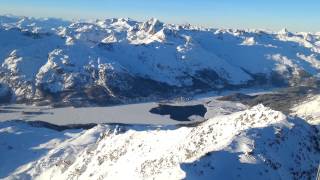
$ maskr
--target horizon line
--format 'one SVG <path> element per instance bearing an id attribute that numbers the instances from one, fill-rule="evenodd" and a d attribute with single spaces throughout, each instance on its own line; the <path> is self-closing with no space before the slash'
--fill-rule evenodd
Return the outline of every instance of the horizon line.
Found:
<path id="1" fill-rule="evenodd" d="M 118 16 L 112 17 L 108 17 L 102 18 L 104 17 L 88 18 L 74 18 L 60 17 L 48 16 L 28 15 L 18 15 L 11 13 L 7 13 L 1 14 L 0 12 L 0 17 L 3 16 L 3 17 L 28 18 L 32 18 L 37 20 L 46 19 L 55 19 L 63 21 L 76 22 L 90 22 L 99 20 L 116 19 L 126 19 L 138 22 L 138 23 L 142 23 L 148 21 L 152 19 L 155 19 L 165 24 L 172 25 L 189 25 L 200 28 L 207 29 L 215 29 L 220 30 L 218 29 L 227 30 L 254 30 L 267 31 L 265 32 L 277 33 L 285 30 L 292 33 L 309 33 L 316 34 L 320 33 L 320 31 L 313 31 L 315 32 L 307 31 L 292 31 L 290 30 L 286 27 L 281 28 L 278 30 L 273 30 L 270 28 L 241 28 L 231 27 L 233 28 L 227 27 L 217 27 L 206 25 L 195 24 L 187 22 L 185 23 L 167 23 L 159 18 L 155 17 L 148 18 L 145 20 L 138 20 L 134 18 L 128 17 L 116 17 Z"/>

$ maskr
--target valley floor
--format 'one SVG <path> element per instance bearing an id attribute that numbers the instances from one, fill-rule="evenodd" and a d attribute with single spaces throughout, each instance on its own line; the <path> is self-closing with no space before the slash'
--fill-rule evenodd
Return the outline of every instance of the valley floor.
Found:
<path id="1" fill-rule="evenodd" d="M 200 118 L 195 117 L 194 121 L 203 121 L 204 119 L 208 119 L 221 114 L 229 113 L 245 109 L 247 107 L 239 103 L 216 101 L 215 99 L 222 96 L 234 93 L 232 90 L 218 95 L 216 92 L 212 92 L 201 94 L 191 98 L 184 98 L 172 100 L 165 102 L 147 102 L 132 104 L 103 107 L 82 107 L 78 108 L 70 107 L 55 108 L 48 106 L 35 106 L 22 104 L 4 105 L 0 106 L 0 122 L 10 121 L 11 120 L 34 121 L 41 121 L 62 126 L 76 124 L 106 124 L 110 123 L 129 124 L 163 125 L 169 125 L 186 124 L 195 123 L 192 120 L 180 121 L 173 119 L 168 115 L 159 115 L 150 113 L 151 109 L 159 106 L 159 104 L 166 104 L 174 106 L 183 106 L 204 105 L 207 110 L 204 117 Z M 253 89 L 244 89 L 239 92 L 246 93 L 252 94 L 250 95 L 271 93 L 271 90 Z"/>

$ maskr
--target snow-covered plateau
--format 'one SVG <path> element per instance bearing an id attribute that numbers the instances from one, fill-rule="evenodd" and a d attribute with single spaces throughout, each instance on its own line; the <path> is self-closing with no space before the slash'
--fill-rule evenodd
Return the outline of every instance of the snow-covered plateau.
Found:
<path id="1" fill-rule="evenodd" d="M 61 19 L 0 16 L 0 179 L 11 180 L 52 180 L 153 179 L 166 180 L 185 179 L 198 180 L 202 179 L 285 180 L 315 180 L 320 160 L 320 33 L 289 32 L 285 29 L 279 32 L 260 30 L 214 29 L 183 25 L 166 24 L 156 19 L 140 22 L 130 19 L 119 18 L 89 21 L 66 21 Z"/>

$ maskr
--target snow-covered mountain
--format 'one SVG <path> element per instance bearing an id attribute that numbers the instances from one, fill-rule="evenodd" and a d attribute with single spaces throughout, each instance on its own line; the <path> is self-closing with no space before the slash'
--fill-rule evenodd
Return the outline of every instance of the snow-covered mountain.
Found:
<path id="1" fill-rule="evenodd" d="M 285 29 L 278 32 L 262 30 L 214 29 L 183 25 L 166 24 L 156 19 L 140 22 L 124 18 L 89 21 L 68 21 L 51 18 L 36 18 L 9 16 L 0 16 L 0 104 L 13 102 L 32 103 L 52 106 L 0 105 L 0 179 L 46 179 L 217 179 L 314 179 L 320 162 L 320 97 L 319 93 L 320 79 L 320 33 L 292 33 Z M 164 99 L 166 101 L 134 104 L 112 107 L 54 108 L 59 105 L 85 106 L 90 105 L 107 105 L 145 100 Z M 275 87 L 278 86 L 294 86 L 277 91 L 262 92 L 257 89 L 247 89 L 249 94 L 244 94 L 237 89 L 247 87 Z M 218 91 L 185 98 L 179 96 L 204 92 Z"/>
<path id="2" fill-rule="evenodd" d="M 111 19 L 82 22 L 71 22 L 58 19 L 39 19 L 24 17 L 0 16 L 0 102 L 7 102 L 11 100 L 22 101 L 50 101 L 66 103 L 87 102 L 99 104 L 118 103 L 131 98 L 154 97 L 162 97 L 187 92 L 194 92 L 237 88 L 258 85 L 295 85 L 305 78 L 310 77 L 319 77 L 320 67 L 320 33 L 292 33 L 285 30 L 278 32 L 255 30 L 212 29 L 195 27 L 190 25 L 176 25 L 163 23 L 156 19 L 151 19 L 145 22 L 139 22 L 129 19 Z"/>
<path id="3" fill-rule="evenodd" d="M 314 126 L 299 118 L 287 117 L 282 113 L 263 106 L 259 105 L 249 109 L 233 113 L 229 115 L 219 115 L 197 125 L 180 127 L 171 126 L 157 127 L 121 125 L 99 125 L 89 130 L 68 130 L 60 132 L 44 128 L 33 127 L 25 123 L 17 122 L 10 122 L 0 123 L 0 136 L 1 140 L 0 149 L 0 178 L 15 179 L 55 179 L 59 180 L 64 179 L 253 179 L 279 179 L 284 180 L 299 179 L 315 179 L 317 168 L 320 161 L 319 131 Z"/>

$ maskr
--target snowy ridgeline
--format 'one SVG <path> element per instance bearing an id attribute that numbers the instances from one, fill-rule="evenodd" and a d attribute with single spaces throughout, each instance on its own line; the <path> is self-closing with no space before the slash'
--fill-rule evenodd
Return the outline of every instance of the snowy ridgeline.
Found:
<path id="1" fill-rule="evenodd" d="M 151 19 L 145 22 L 139 22 L 129 19 L 111 19 L 82 22 L 70 22 L 57 19 L 37 19 L 25 17 L 0 16 L 0 102 L 8 102 L 12 100 L 45 100 L 62 102 L 75 101 L 83 99 L 99 104 L 119 103 L 124 99 L 158 96 L 162 97 L 184 90 L 188 92 L 223 89 L 257 85 L 295 85 L 306 77 L 319 76 L 320 64 L 319 58 L 320 48 L 320 33 L 292 33 L 285 30 L 274 32 L 258 30 L 211 29 L 195 27 L 190 25 L 176 25 L 163 23 L 155 19 Z"/>
<path id="2" fill-rule="evenodd" d="M 319 133 L 314 126 L 301 119 L 288 117 L 277 111 L 259 105 L 250 109 L 226 115 L 217 116 L 197 125 L 177 127 L 173 126 L 162 127 L 99 125 L 89 130 L 69 130 L 60 132 L 42 128 L 36 128 L 24 123 L 12 122 L 5 122 L 0 124 L 0 178 L 17 179 L 55 179 L 59 180 L 70 179 L 207 179 L 315 179 L 317 168 L 320 161 Z"/>
<path id="3" fill-rule="evenodd" d="M 315 81 L 305 81 L 306 78 L 316 79 L 320 77 L 320 33 L 292 33 L 285 30 L 278 32 L 255 30 L 210 29 L 184 25 L 165 24 L 155 19 L 144 22 L 139 22 L 129 19 L 111 19 L 86 22 L 70 22 L 57 19 L 37 19 L 24 17 L 0 16 L 0 103 L 13 101 L 28 102 L 33 101 L 51 105 L 51 102 L 64 105 L 80 105 L 84 102 L 107 105 L 151 98 L 150 96 L 170 98 L 170 94 L 178 94 L 182 91 L 191 92 L 231 89 L 259 85 L 293 85 L 309 82 L 316 87 Z M 197 179 L 314 179 L 320 159 L 319 111 L 320 99 L 318 95 L 292 107 L 290 117 L 261 105 L 250 108 L 240 103 L 224 102 L 213 100 L 200 102 L 206 106 L 205 122 L 182 125 L 167 115 L 163 116 L 148 113 L 151 108 L 155 108 L 159 104 L 151 103 L 113 107 L 66 108 L 10 106 L 0 106 L 0 127 L 0 178 L 13 179 Z M 155 124 L 160 125 L 98 125 L 88 130 L 72 130 L 58 131 L 41 127 L 36 123 L 6 120 L 19 119 L 30 121 L 40 120 L 60 125 L 75 123 L 122 123 Z"/>

